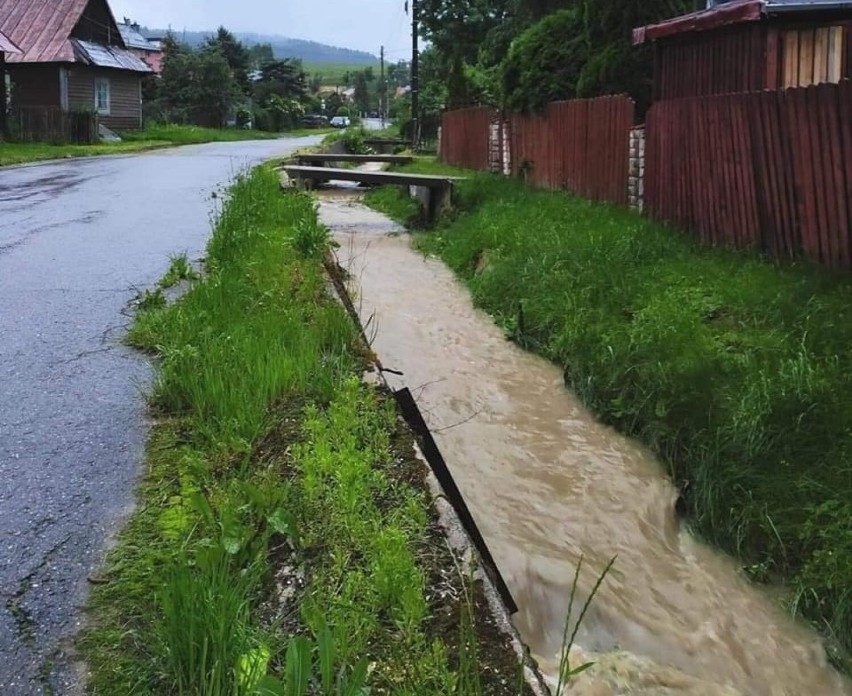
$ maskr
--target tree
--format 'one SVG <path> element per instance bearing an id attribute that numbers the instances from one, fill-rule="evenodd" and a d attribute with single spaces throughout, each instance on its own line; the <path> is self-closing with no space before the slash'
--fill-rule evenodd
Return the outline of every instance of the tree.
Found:
<path id="1" fill-rule="evenodd" d="M 403 87 L 410 84 L 410 64 L 405 61 L 397 61 L 399 62 L 389 64 L 387 70 L 387 82 L 390 87 Z"/>
<path id="2" fill-rule="evenodd" d="M 260 79 L 254 84 L 253 95 L 258 108 L 256 112 L 256 121 L 264 130 L 280 131 L 292 126 L 305 112 L 304 103 L 307 92 L 306 76 L 299 61 L 291 59 L 268 62 L 261 69 Z"/>
<path id="3" fill-rule="evenodd" d="M 256 44 L 248 48 L 249 59 L 250 67 L 255 70 L 259 70 L 265 65 L 274 61 L 275 57 L 271 44 Z"/>
<path id="4" fill-rule="evenodd" d="M 491 49 L 485 54 L 496 54 L 486 67 L 492 68 L 498 63 L 515 33 L 516 0 L 421 0 L 420 13 L 422 24 L 421 32 L 435 50 L 435 62 L 439 65 L 447 87 L 447 108 L 455 108 L 481 101 L 475 85 L 471 81 L 468 67 L 480 64 L 480 47 L 490 45 L 496 37 L 501 37 L 498 50 Z"/>
<path id="5" fill-rule="evenodd" d="M 228 62 L 218 49 L 209 46 L 197 51 L 175 42 L 166 53 L 159 89 L 165 117 L 172 121 L 215 127 L 223 126 L 239 95 L 239 90 Z"/>
<path id="6" fill-rule="evenodd" d="M 634 49 L 630 43 L 631 28 L 677 15 L 691 9 L 691 0 L 492 0 L 421 0 L 422 34 L 431 44 L 439 70 L 437 78 L 446 88 L 446 107 L 451 108 L 476 103 L 530 107 L 550 94 L 560 98 L 627 92 L 635 98 L 641 112 L 649 100 L 651 72 L 650 54 L 647 48 Z"/>
<path id="7" fill-rule="evenodd" d="M 355 74 L 354 81 L 354 93 L 353 97 L 355 104 L 359 111 L 369 111 L 370 107 L 370 94 L 366 71 L 359 71 Z"/>
<path id="8" fill-rule="evenodd" d="M 512 44 L 502 66 L 502 84 L 504 105 L 512 110 L 524 112 L 542 110 L 548 103 L 557 100 L 574 98 L 577 94 L 577 85 L 587 54 L 581 33 L 582 19 L 576 9 L 558 11 L 552 14 L 523 32 Z"/>
<path id="9" fill-rule="evenodd" d="M 341 107 L 345 104 L 343 98 L 338 92 L 334 92 L 325 99 L 325 108 L 326 114 L 336 115 Z"/>
<path id="10" fill-rule="evenodd" d="M 216 35 L 207 40 L 207 47 L 218 51 L 225 59 L 233 75 L 234 81 L 245 94 L 250 94 L 251 83 L 249 77 L 249 73 L 251 66 L 251 57 L 248 49 L 228 30 L 220 26 Z"/>

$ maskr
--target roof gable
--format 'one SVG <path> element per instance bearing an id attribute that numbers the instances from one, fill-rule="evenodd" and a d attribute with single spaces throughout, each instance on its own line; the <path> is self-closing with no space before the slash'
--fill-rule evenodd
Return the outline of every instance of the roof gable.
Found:
<path id="1" fill-rule="evenodd" d="M 9 62 L 72 62 L 76 60 L 74 48 L 70 39 L 74 36 L 87 40 L 96 40 L 100 43 L 108 43 L 124 48 L 124 44 L 112 13 L 106 0 L 0 0 L 0 30 L 21 49 L 22 55 L 14 54 L 8 57 Z"/>

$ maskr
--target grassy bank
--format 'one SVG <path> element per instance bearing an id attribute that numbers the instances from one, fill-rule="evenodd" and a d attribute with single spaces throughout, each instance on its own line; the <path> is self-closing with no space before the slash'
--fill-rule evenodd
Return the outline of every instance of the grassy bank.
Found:
<path id="1" fill-rule="evenodd" d="M 467 283 L 478 305 L 494 315 L 514 340 L 564 366 L 565 382 L 605 421 L 650 445 L 669 465 L 672 476 L 684 489 L 692 524 L 706 538 L 740 557 L 754 579 L 788 584 L 793 608 L 810 619 L 831 638 L 834 660 L 848 668 L 852 640 L 852 396 L 852 282 L 803 265 L 777 266 L 751 255 L 697 247 L 687 237 L 627 211 L 556 193 L 529 190 L 517 181 L 475 174 L 459 187 L 459 204 L 455 216 L 421 239 L 423 248 L 443 258 Z M 367 196 L 372 204 L 404 220 L 409 203 L 393 191 L 376 191 Z"/>
<path id="2" fill-rule="evenodd" d="M 0 166 L 5 166 L 47 160 L 115 154 L 124 154 L 176 146 L 214 142 L 224 142 L 280 138 L 287 136 L 292 137 L 322 134 L 328 132 L 309 129 L 302 129 L 285 133 L 268 133 L 257 131 L 234 129 L 214 129 L 191 126 L 155 125 L 139 131 L 121 133 L 122 142 L 90 145 L 54 145 L 47 143 L 24 143 L 0 142 Z"/>
<path id="3" fill-rule="evenodd" d="M 360 382 L 365 350 L 344 310 L 328 296 L 321 260 L 329 246 L 328 232 L 317 223 L 313 200 L 299 193 L 281 194 L 276 173 L 260 168 L 235 183 L 208 247 L 205 276 L 195 279 L 185 263 L 176 259 L 161 286 L 189 277 L 190 291 L 169 306 L 153 290 L 144 297 L 128 337 L 131 344 L 156 356 L 158 369 L 149 400 L 156 422 L 147 451 L 147 467 L 137 507 L 96 581 L 90 604 L 91 625 L 80 642 L 91 671 L 90 691 L 95 694 L 288 694 L 363 694 L 367 684 L 374 694 L 517 694 L 519 669 L 515 657 L 487 618 L 481 587 L 466 580 L 438 530 L 420 465 L 389 399 Z"/>
<path id="4" fill-rule="evenodd" d="M 384 213 L 393 219 L 409 227 L 415 228 L 422 226 L 422 213 L 419 203 L 410 196 L 402 195 L 398 187 L 381 187 L 370 189 L 365 195 L 365 203 L 374 209 Z M 438 162 L 432 157 L 418 157 L 415 161 L 407 165 L 393 167 L 393 171 L 419 173 L 440 176 L 450 176 L 466 178 L 472 175 L 472 172 Z"/>
<path id="5" fill-rule="evenodd" d="M 12 143 L 0 142 L 0 167 L 39 161 L 137 152 L 172 146 L 169 141 L 140 141 L 130 142 L 90 145 L 54 145 L 47 143 Z"/>

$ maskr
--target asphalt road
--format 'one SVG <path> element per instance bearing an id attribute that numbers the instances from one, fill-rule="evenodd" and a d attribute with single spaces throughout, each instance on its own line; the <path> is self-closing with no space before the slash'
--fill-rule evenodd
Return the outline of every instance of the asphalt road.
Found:
<path id="1" fill-rule="evenodd" d="M 169 255 L 186 251 L 192 259 L 201 256 L 210 231 L 211 195 L 244 166 L 317 141 L 306 139 L 200 145 L 133 156 L 71 160 L 28 167 L 0 169 L 0 695 L 25 696 L 44 693 L 47 682 L 56 694 L 78 693 L 70 652 L 72 634 L 80 625 L 88 575 L 97 568 L 107 541 L 133 506 L 133 487 L 140 472 L 147 429 L 143 395 L 151 375 L 148 361 L 120 344 L 129 318 L 126 309 L 139 290 L 155 283 L 168 267 Z"/>

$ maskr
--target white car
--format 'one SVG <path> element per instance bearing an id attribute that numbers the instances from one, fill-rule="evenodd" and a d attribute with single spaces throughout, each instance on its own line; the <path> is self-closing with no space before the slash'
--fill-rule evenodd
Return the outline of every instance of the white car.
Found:
<path id="1" fill-rule="evenodd" d="M 330 120 L 330 125 L 336 128 L 345 128 L 350 126 L 351 124 L 350 118 L 345 116 L 335 116 Z"/>

